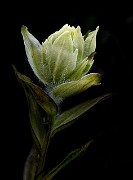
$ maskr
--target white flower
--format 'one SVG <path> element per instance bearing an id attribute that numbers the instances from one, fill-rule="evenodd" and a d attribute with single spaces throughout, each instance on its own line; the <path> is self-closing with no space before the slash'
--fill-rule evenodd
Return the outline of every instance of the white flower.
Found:
<path id="1" fill-rule="evenodd" d="M 88 73 L 94 61 L 94 57 L 96 46 L 96 37 L 99 27 L 99 25 L 95 30 L 90 32 L 83 36 L 81 32 L 81 28 L 79 26 L 75 27 L 71 27 L 66 23 L 62 28 L 49 36 L 44 42 L 40 43 L 28 30 L 26 26 L 22 25 L 21 31 L 25 45 L 25 49 L 29 63 L 35 74 L 41 82 L 43 82 L 47 89 L 49 89 L 49 93 L 56 98 L 58 97 L 62 98 L 66 98 L 72 95 L 77 94 L 85 90 L 94 85 L 100 84 L 100 80 L 101 78 L 99 73 Z"/>

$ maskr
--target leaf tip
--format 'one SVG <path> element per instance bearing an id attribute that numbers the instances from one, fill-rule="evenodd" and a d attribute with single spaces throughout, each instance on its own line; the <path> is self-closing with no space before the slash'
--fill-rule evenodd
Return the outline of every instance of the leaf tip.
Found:
<path id="1" fill-rule="evenodd" d="M 24 25 L 21 26 L 21 31 L 22 33 L 28 30 L 28 28 Z"/>

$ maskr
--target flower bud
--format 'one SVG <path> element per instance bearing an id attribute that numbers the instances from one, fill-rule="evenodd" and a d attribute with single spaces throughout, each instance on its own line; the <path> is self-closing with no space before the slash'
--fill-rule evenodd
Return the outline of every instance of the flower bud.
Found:
<path id="1" fill-rule="evenodd" d="M 99 29 L 99 25 L 95 30 L 90 32 L 83 36 L 81 32 L 80 26 L 75 27 L 71 27 L 66 23 L 62 28 L 49 36 L 44 42 L 40 43 L 28 30 L 26 26 L 22 25 L 21 31 L 23 38 L 28 61 L 33 71 L 38 78 L 46 87 L 50 95 L 56 98 L 59 97 L 62 99 L 81 92 L 85 90 L 91 86 L 99 84 L 100 80 L 100 74 L 96 73 L 88 73 L 94 61 L 94 57 L 96 46 L 96 36 Z"/>

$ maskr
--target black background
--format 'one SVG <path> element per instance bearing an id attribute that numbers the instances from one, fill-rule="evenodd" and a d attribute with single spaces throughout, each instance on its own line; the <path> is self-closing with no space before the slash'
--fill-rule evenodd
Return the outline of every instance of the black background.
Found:
<path id="1" fill-rule="evenodd" d="M 133 147 L 132 149 L 133 139 L 132 123 L 133 117 L 132 112 L 133 90 L 132 86 L 133 80 L 132 62 L 133 58 L 132 52 L 133 48 L 132 44 L 133 40 L 133 14 L 131 6 L 128 2 L 120 3 L 117 7 L 115 3 L 91 4 L 87 3 L 83 4 L 77 8 L 77 4 L 72 5 L 67 2 L 61 2 L 65 4 L 56 4 L 50 3 L 46 5 L 44 2 L 32 2 L 32 6 L 20 2 L 4 5 L 1 17 L 1 48 L 0 78 L 1 86 L 0 90 L 1 100 L 1 147 L 2 151 L 1 155 L 2 163 L 2 167 L 6 171 L 2 171 L 4 179 L 22 180 L 24 163 L 33 143 L 30 131 L 27 103 L 23 89 L 19 85 L 13 72 L 11 64 L 16 65 L 20 71 L 32 76 L 32 72 L 27 62 L 22 37 L 20 31 L 23 24 L 27 26 L 29 30 L 40 42 L 45 40 L 50 34 L 60 29 L 63 25 L 67 23 L 74 26 L 80 25 L 82 34 L 85 34 L 89 29 L 94 30 L 98 24 L 100 27 L 97 37 L 97 46 L 94 66 L 93 67 L 93 72 L 98 72 L 102 74 L 102 83 L 100 87 L 94 88 L 78 96 L 67 100 L 63 105 L 64 109 L 91 96 L 97 96 L 101 94 L 111 92 L 113 96 L 93 108 L 79 121 L 71 127 L 60 133 L 54 138 L 51 144 L 49 154 L 49 163 L 53 164 L 54 160 L 61 157 L 71 149 L 75 148 L 93 138 L 94 142 L 90 147 L 82 158 L 72 163 L 61 171 L 55 178 L 59 180 L 70 179 L 93 179 L 100 178 L 111 179 L 125 177 L 127 179 L 132 179 L 133 159 Z"/>

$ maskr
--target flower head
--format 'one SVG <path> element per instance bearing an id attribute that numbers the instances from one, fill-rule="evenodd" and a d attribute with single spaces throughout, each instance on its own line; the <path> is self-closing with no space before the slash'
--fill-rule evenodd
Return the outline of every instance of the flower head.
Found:
<path id="1" fill-rule="evenodd" d="M 71 27 L 66 23 L 62 28 L 49 36 L 45 41 L 41 43 L 29 32 L 27 27 L 23 25 L 21 31 L 25 45 L 25 49 L 29 63 L 35 74 L 39 79 L 46 87 L 51 95 L 55 97 L 66 98 L 70 96 L 81 92 L 85 90 L 91 86 L 99 84 L 100 80 L 100 74 L 96 73 L 88 73 L 94 61 L 94 57 L 96 46 L 96 37 L 99 27 L 99 26 L 93 31 L 88 32 L 85 36 L 82 35 L 80 26 L 75 27 Z"/>

